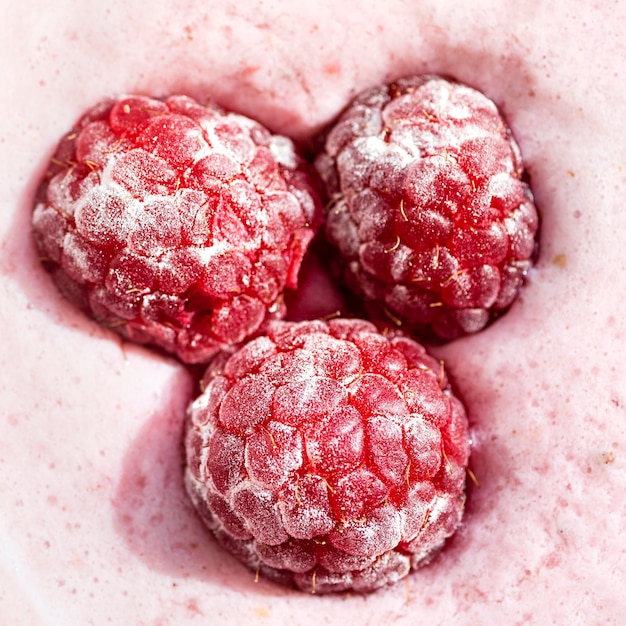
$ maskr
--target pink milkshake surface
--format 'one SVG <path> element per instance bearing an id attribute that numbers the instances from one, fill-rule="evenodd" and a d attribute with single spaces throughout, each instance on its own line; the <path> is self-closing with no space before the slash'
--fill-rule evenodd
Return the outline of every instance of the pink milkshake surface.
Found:
<path id="1" fill-rule="evenodd" d="M 0 29 L 0 175 L 0 424 L 0 625 L 34 626 L 308 624 L 622 624 L 626 613 L 626 362 L 626 322 L 621 310 L 626 297 L 625 214 L 621 207 L 626 190 L 626 87 L 626 48 L 622 36 L 626 7 L 619 3 L 577 5 L 563 0 L 527 4 L 490 0 L 461 4 L 452 0 L 302 3 L 274 0 L 151 2 L 59 3 L 25 0 L 4 8 Z M 312 596 L 259 579 L 213 542 L 183 493 L 180 443 L 186 406 L 194 392 L 191 374 L 173 359 L 124 342 L 77 311 L 61 297 L 38 261 L 30 233 L 33 194 L 60 137 L 90 105 L 114 94 L 139 93 L 159 97 L 182 92 L 203 101 L 210 96 L 222 105 L 258 119 L 272 130 L 306 141 L 327 124 L 362 89 L 408 75 L 428 72 L 449 75 L 484 92 L 500 106 L 523 152 L 542 219 L 540 256 L 519 298 L 507 315 L 479 334 L 437 348 L 468 407 L 474 438 L 471 466 L 479 484 L 471 487 L 462 527 L 435 561 L 396 585 L 369 595 Z M 336 309 L 340 298 L 321 274 L 312 274 L 293 317 L 321 316 Z"/>

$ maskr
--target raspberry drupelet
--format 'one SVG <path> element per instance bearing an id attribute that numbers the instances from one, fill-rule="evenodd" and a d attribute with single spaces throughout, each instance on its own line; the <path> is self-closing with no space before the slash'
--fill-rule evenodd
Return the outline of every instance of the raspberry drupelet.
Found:
<path id="1" fill-rule="evenodd" d="M 371 315 L 385 317 L 427 338 L 450 339 L 480 330 L 512 304 L 532 263 L 535 252 L 538 215 L 525 177 L 520 150 L 494 103 L 475 89 L 435 76 L 419 76 L 366 91 L 349 106 L 325 138 L 325 145 L 315 164 L 326 183 L 331 200 L 327 212 L 326 235 L 340 253 L 342 275 L 349 287 L 368 301 Z"/>
<path id="2" fill-rule="evenodd" d="M 133 341 L 154 344 L 188 362 L 206 362 L 221 349 L 241 342 L 284 313 L 283 290 L 297 287 L 299 267 L 320 217 L 321 207 L 312 173 L 287 137 L 274 135 L 253 120 L 210 104 L 205 107 L 186 96 L 174 96 L 162 101 L 139 95 L 107 101 L 91 109 L 60 142 L 37 198 L 33 219 L 35 240 L 40 253 L 63 294 L 98 321 Z"/>
<path id="3" fill-rule="evenodd" d="M 272 322 L 266 335 L 254 339 L 231 355 L 222 354 L 209 366 L 203 381 L 204 392 L 190 405 L 186 438 L 186 488 L 201 518 L 219 542 L 249 568 L 276 581 L 308 591 L 323 593 L 351 590 L 367 592 L 397 581 L 430 560 L 457 528 L 463 513 L 466 468 L 470 449 L 466 412 L 461 402 L 453 395 L 442 365 L 426 353 L 422 346 L 398 331 L 379 333 L 373 324 L 362 320 L 340 318 L 328 321 Z"/>

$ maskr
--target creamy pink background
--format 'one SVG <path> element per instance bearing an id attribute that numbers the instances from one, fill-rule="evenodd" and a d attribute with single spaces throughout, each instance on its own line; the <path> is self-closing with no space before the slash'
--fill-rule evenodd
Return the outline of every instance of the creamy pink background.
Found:
<path id="1" fill-rule="evenodd" d="M 626 338 L 626 243 L 626 150 L 626 47 L 621 38 L 626 21 L 626 4 L 538 0 L 533 2 L 354 0 L 303 3 L 274 0 L 121 2 L 23 0 L 2 5 L 0 24 L 0 624 L 48 625 L 327 624 L 621 624 L 626 616 Z M 84 318 L 61 299 L 39 265 L 28 234 L 32 193 L 58 138 L 85 109 L 105 96 L 138 91 L 157 96 L 183 92 L 202 99 L 208 96 L 259 119 L 274 129 L 305 139 L 336 115 L 355 93 L 370 85 L 424 70 L 450 74 L 484 91 L 502 107 L 524 152 L 543 219 L 541 257 L 522 296 L 507 316 L 485 332 L 439 350 L 468 403 L 476 438 L 472 465 L 481 487 L 472 490 L 464 526 L 438 561 L 396 586 L 370 596 L 312 597 L 259 581 L 214 545 L 187 504 L 180 485 L 179 434 L 192 380 L 174 361 L 125 344 Z"/>

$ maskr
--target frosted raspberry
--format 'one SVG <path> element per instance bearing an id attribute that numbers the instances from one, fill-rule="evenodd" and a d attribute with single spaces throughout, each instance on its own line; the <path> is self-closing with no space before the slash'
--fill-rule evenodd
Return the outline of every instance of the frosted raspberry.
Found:
<path id="1" fill-rule="evenodd" d="M 284 314 L 283 289 L 297 287 L 299 266 L 311 239 L 319 211 L 319 201 L 309 172 L 289 139 L 272 134 L 256 122 L 212 105 L 202 106 L 186 96 L 173 96 L 163 102 L 138 95 L 102 103 L 88 112 L 60 142 L 37 201 L 33 219 L 36 243 L 60 289 L 69 299 L 99 321 L 132 340 L 157 345 L 189 362 L 205 362 L 224 346 L 239 343 Z"/>
<path id="2" fill-rule="evenodd" d="M 457 528 L 463 513 L 466 464 L 469 456 L 468 423 L 463 405 L 452 393 L 442 365 L 427 354 L 423 347 L 396 331 L 381 335 L 371 323 L 354 319 L 337 319 L 326 322 L 272 322 L 265 335 L 252 340 L 230 356 L 222 355 L 206 370 L 203 393 L 190 405 L 186 443 L 186 486 L 198 513 L 220 543 L 252 569 L 283 583 L 319 593 L 348 590 L 370 591 L 396 581 L 429 560 Z"/>
<path id="3" fill-rule="evenodd" d="M 406 79 L 365 92 L 352 103 L 326 137 L 324 150 L 315 162 L 333 198 L 327 212 L 326 236 L 343 256 L 343 273 L 348 286 L 375 305 L 370 309 L 426 336 L 434 334 L 445 340 L 478 331 L 512 304 L 532 262 L 539 219 L 524 174 L 520 150 L 493 102 L 471 88 L 432 75 Z"/>

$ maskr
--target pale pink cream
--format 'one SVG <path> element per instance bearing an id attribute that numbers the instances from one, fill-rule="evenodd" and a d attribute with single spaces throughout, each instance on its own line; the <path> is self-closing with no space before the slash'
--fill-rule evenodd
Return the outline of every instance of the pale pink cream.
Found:
<path id="1" fill-rule="evenodd" d="M 0 47 L 3 96 L 0 106 L 0 311 L 2 345 L 0 357 L 0 619 L 8 624 L 145 624 L 154 625 L 282 623 L 394 623 L 619 624 L 626 613 L 625 587 L 626 479 L 626 321 L 626 261 L 624 255 L 626 165 L 621 138 L 626 136 L 624 6 L 603 4 L 575 8 L 563 0 L 546 5 L 485 0 L 480 5 L 454 2 L 312 3 L 242 0 L 235 4 L 187 0 L 171 8 L 167 2 L 116 1 L 76 13 L 72 4 L 52 8 L 41 0 L 25 0 L 4 10 Z M 29 233 L 32 192 L 58 139 L 87 107 L 112 94 L 141 92 L 158 97 L 183 92 L 202 100 L 210 95 L 224 105 L 256 117 L 273 130 L 306 139 L 338 113 L 356 91 L 418 71 L 446 73 L 483 91 L 501 105 L 525 156 L 542 219 L 542 254 L 521 296 L 507 316 L 482 333 L 439 349 L 468 406 L 476 440 L 471 465 L 481 487 L 472 488 L 463 527 L 438 560 L 394 587 L 367 597 L 312 597 L 258 580 L 214 544 L 185 500 L 178 447 L 185 404 L 192 392 L 190 377 L 174 361 L 122 343 L 63 302 L 36 259 Z M 331 312 L 341 300 L 327 293 L 324 280 L 315 275 L 307 286 L 311 306 L 300 306 L 298 314 Z"/>

